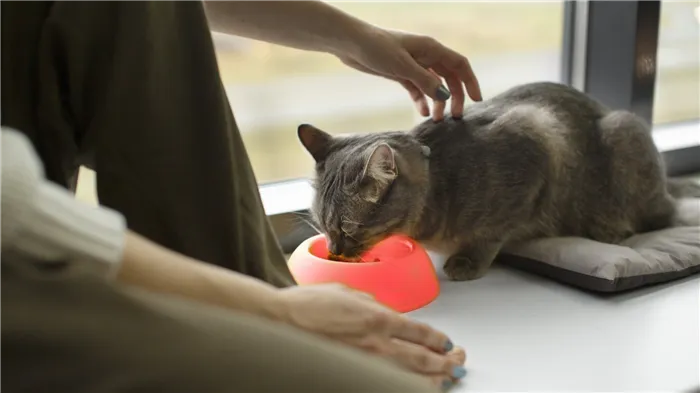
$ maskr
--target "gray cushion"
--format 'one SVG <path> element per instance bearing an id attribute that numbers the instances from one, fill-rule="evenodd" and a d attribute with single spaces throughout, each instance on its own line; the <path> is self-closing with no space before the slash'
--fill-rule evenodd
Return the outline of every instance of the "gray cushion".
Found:
<path id="1" fill-rule="evenodd" d="M 700 199 L 685 199 L 679 201 L 678 227 L 636 235 L 617 245 L 607 244 L 581 238 L 553 238 L 536 240 L 509 247 L 499 257 L 499 262 L 551 278 L 555 280 L 589 290 L 601 292 L 616 292 L 669 281 L 700 272 Z"/>

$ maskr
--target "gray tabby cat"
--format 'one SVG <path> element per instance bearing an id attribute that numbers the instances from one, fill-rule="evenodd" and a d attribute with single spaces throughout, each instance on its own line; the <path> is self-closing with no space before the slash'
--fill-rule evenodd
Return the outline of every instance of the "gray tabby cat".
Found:
<path id="1" fill-rule="evenodd" d="M 312 215 L 328 238 L 331 253 L 353 259 L 390 234 L 399 233 L 412 237 L 430 249 L 451 255 L 444 265 L 445 272 L 452 280 L 470 280 L 483 276 L 504 245 L 535 238 L 561 236 L 580 236 L 607 243 L 617 243 L 633 234 L 672 226 L 675 212 L 674 197 L 670 194 L 663 161 L 653 142 L 648 124 L 630 112 L 611 110 L 575 89 L 555 83 L 535 83 L 516 87 L 489 100 L 471 105 L 461 119 L 448 118 L 440 122 L 426 121 L 409 132 L 390 132 L 344 137 L 334 137 L 309 125 L 301 125 L 298 130 L 300 140 L 316 161 L 316 192 L 312 208 Z M 697 187 L 689 191 L 700 196 Z"/>

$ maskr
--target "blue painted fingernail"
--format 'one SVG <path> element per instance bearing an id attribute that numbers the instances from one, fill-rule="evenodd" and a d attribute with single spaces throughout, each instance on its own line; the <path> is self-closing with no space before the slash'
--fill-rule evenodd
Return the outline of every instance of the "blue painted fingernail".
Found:
<path id="1" fill-rule="evenodd" d="M 455 378 L 460 379 L 467 375 L 465 374 L 467 373 L 465 368 L 461 366 L 454 366 L 453 370 L 452 371 L 452 377 Z"/>
<path id="2" fill-rule="evenodd" d="M 444 351 L 446 352 L 450 352 L 452 349 L 453 351 L 454 346 L 451 340 L 448 339 L 444 346 Z"/>
<path id="3" fill-rule="evenodd" d="M 451 96 L 451 95 L 449 91 L 445 86 L 441 85 L 440 85 L 437 90 L 436 92 L 436 96 L 439 101 L 447 101 Z"/>
<path id="4" fill-rule="evenodd" d="M 442 383 L 441 388 L 443 391 L 447 391 L 448 390 L 453 386 L 453 382 L 451 380 L 447 379 L 444 379 Z"/>

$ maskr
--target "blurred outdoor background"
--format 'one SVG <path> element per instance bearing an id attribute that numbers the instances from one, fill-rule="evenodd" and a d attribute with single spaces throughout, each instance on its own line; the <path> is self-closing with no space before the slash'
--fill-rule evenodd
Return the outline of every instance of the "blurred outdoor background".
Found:
<path id="1" fill-rule="evenodd" d="M 331 133 L 356 133 L 408 129 L 421 120 L 406 92 L 398 84 L 349 69 L 330 55 L 304 52 L 249 40 L 215 34 L 214 38 L 223 81 L 259 182 L 266 183 L 312 176 L 313 162 L 297 140 L 296 127 L 301 123 L 311 123 Z M 364 2 L 331 2 L 345 11 L 380 26 L 430 35 L 467 56 L 480 80 L 485 99 L 518 84 L 533 81 L 560 81 L 564 2 L 383 2 Z M 662 11 L 654 121 L 657 125 L 700 118 L 700 42 L 700 13 L 698 1 L 664 1 Z M 94 200 L 94 173 L 85 172 L 78 191 L 80 199 Z"/>
<path id="2" fill-rule="evenodd" d="M 331 133 L 357 133 L 409 128 L 421 120 L 403 88 L 393 82 L 362 74 L 346 67 L 333 56 L 304 52 L 232 37 L 215 36 L 222 77 L 258 179 L 262 183 L 310 176 L 313 163 L 296 139 L 296 126 L 301 123 L 311 123 Z M 480 80 L 485 99 L 520 83 L 546 80 L 559 81 L 563 30 L 563 2 L 538 2 L 521 2 L 329 2 L 350 13 L 380 26 L 429 35 L 467 56 Z M 697 8 L 698 1 L 669 1 L 663 2 L 654 122 L 658 124 L 698 118 L 700 75 Z"/>
<path id="3" fill-rule="evenodd" d="M 301 123 L 310 123 L 333 134 L 373 132 L 408 129 L 422 120 L 405 90 L 397 83 L 361 73 L 347 67 L 333 56 L 299 51 L 237 38 L 216 36 L 216 43 L 222 77 L 259 183 L 312 176 L 313 161 L 297 140 L 296 127 Z M 496 2 L 329 2 L 345 11 L 379 26 L 429 35 L 467 56 L 480 81 L 485 99 L 519 83 L 540 80 L 558 81 L 563 29 L 563 2 L 514 2 L 510 3 Z"/>

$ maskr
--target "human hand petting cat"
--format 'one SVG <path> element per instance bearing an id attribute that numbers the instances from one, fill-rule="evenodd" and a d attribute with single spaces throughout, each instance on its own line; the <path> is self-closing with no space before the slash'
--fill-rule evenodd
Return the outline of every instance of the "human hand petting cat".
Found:
<path id="1" fill-rule="evenodd" d="M 442 44 L 431 37 L 383 29 L 371 26 L 358 36 L 360 42 L 355 42 L 358 49 L 336 55 L 343 63 L 360 71 L 399 82 L 409 93 L 421 115 L 429 116 L 431 112 L 425 95 L 434 100 L 432 116 L 435 121 L 443 120 L 447 100 L 451 97 L 451 105 L 450 112 L 453 117 L 462 117 L 465 99 L 465 88 L 472 101 L 481 101 L 482 97 L 478 81 L 467 58 Z M 442 83 L 443 78 L 449 90 Z"/>
<path id="2" fill-rule="evenodd" d="M 282 322 L 391 359 L 406 368 L 429 378 L 436 386 L 445 388 L 464 377 L 466 372 L 463 366 L 467 357 L 463 349 L 455 347 L 446 335 L 424 324 L 412 320 L 377 303 L 371 296 L 339 284 L 324 284 L 315 286 L 292 287 L 280 290 L 283 305 L 279 317 Z"/>
<path id="3" fill-rule="evenodd" d="M 451 116 L 461 118 L 465 97 L 464 87 L 472 100 L 482 101 L 479 84 L 466 57 L 443 45 L 431 37 L 384 29 L 352 16 L 325 2 L 317 1 L 236 1 L 232 2 L 206 2 L 207 15 L 211 28 L 215 31 L 268 42 L 299 49 L 331 53 L 347 65 L 360 71 L 397 81 L 408 91 L 423 117 L 431 114 L 425 95 L 435 100 L 432 112 L 433 119 L 438 120 L 443 119 L 446 102 L 452 96 Z M 442 85 L 443 78 L 448 88 Z"/>

